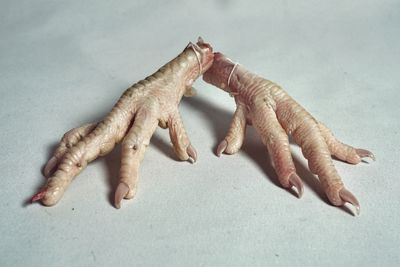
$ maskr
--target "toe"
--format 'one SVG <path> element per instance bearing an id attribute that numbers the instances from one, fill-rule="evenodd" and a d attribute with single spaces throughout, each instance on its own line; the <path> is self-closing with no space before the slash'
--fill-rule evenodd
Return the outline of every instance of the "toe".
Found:
<path id="1" fill-rule="evenodd" d="M 58 160 L 54 155 L 47 163 L 44 168 L 43 171 L 43 173 L 45 177 L 49 177 L 51 173 L 57 164 L 58 162 Z"/>
<path id="2" fill-rule="evenodd" d="M 224 141 L 221 141 L 217 148 L 217 156 L 220 157 L 221 155 L 226 149 L 228 145 L 227 141 L 226 140 L 222 140 Z"/>
<path id="3" fill-rule="evenodd" d="M 129 187 L 124 183 L 122 181 L 118 186 L 115 192 L 115 197 L 114 204 L 117 209 L 120 209 L 121 205 L 121 203 L 122 199 L 126 197 L 129 191 Z"/>
<path id="4" fill-rule="evenodd" d="M 342 204 L 348 203 L 352 204 L 356 209 L 356 214 L 359 215 L 360 213 L 360 205 L 356 197 L 349 191 L 345 188 L 343 188 L 339 191 L 339 195 L 343 202 L 345 202 Z"/>
<path id="5" fill-rule="evenodd" d="M 192 163 L 196 162 L 197 158 L 197 153 L 194 147 L 190 144 L 187 148 L 187 150 L 186 151 L 189 157 L 188 160 Z"/>
<path id="6" fill-rule="evenodd" d="M 295 173 L 292 173 L 289 178 L 289 182 L 291 186 L 291 187 L 295 187 L 297 191 L 299 199 L 300 198 L 301 198 L 303 194 L 304 190 L 304 187 L 302 182 L 299 176 Z"/>
<path id="7" fill-rule="evenodd" d="M 356 150 L 355 148 L 357 155 L 361 158 L 367 158 L 365 157 L 371 158 L 374 162 L 376 159 L 373 153 L 367 150 L 358 148 Z"/>

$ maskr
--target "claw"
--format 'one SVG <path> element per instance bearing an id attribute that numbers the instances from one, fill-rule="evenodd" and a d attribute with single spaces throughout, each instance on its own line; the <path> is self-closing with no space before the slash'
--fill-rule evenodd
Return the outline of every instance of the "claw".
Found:
<path id="1" fill-rule="evenodd" d="M 303 194 L 304 190 L 304 187 L 302 182 L 300 178 L 296 173 L 292 173 L 289 178 L 290 185 L 293 187 L 295 187 L 298 193 L 298 197 L 301 198 Z"/>
<path id="2" fill-rule="evenodd" d="M 47 192 L 47 188 L 45 188 L 41 190 L 32 197 L 30 202 L 32 203 L 40 200 L 44 198 Z"/>
<path id="3" fill-rule="evenodd" d="M 44 168 L 43 171 L 43 173 L 45 177 L 49 177 L 49 176 L 51 172 L 57 164 L 58 161 L 56 157 L 54 155 L 47 163 Z"/>
<path id="4" fill-rule="evenodd" d="M 189 159 L 188 160 L 193 164 L 195 161 L 196 163 L 197 157 L 197 153 L 193 146 L 191 144 L 188 146 L 186 151 L 189 156 Z"/>
<path id="5" fill-rule="evenodd" d="M 115 192 L 115 197 L 114 204 L 117 209 L 120 209 L 121 205 L 121 200 L 128 194 L 129 190 L 129 188 L 125 183 L 121 182 L 118 186 Z"/>
<path id="6" fill-rule="evenodd" d="M 354 195 L 349 191 L 346 188 L 342 188 L 339 192 L 339 196 L 341 197 L 342 201 L 347 202 L 353 205 L 356 209 L 356 214 L 359 215 L 360 213 L 360 205 L 358 201 Z"/>
<path id="7" fill-rule="evenodd" d="M 221 141 L 217 148 L 217 156 L 220 157 L 221 155 L 226 149 L 228 145 L 228 142 L 226 140 L 222 140 L 224 141 Z"/>
<path id="8" fill-rule="evenodd" d="M 376 159 L 373 153 L 367 150 L 363 149 L 361 149 L 357 148 L 356 151 L 357 155 L 361 158 L 369 157 L 370 158 L 374 161 L 376 160 Z"/>

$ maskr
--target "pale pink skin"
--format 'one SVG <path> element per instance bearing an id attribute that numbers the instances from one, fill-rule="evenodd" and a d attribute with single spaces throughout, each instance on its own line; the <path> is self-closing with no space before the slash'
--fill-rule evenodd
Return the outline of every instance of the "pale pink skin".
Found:
<path id="1" fill-rule="evenodd" d="M 213 55 L 211 46 L 199 38 L 197 44 L 190 43 L 177 57 L 166 64 L 153 74 L 145 79 L 138 82 L 126 90 L 109 114 L 101 122 L 88 124 L 71 130 L 65 134 L 55 152 L 53 157 L 49 160 L 44 169 L 44 175 L 49 178 L 42 190 L 33 197 L 32 201 L 40 200 L 44 205 L 49 206 L 55 205 L 61 198 L 71 182 L 87 165 L 91 161 L 110 152 L 118 142 L 122 142 L 122 149 L 120 175 L 120 182 L 115 191 L 115 207 L 120 208 L 122 198 L 130 199 L 134 197 L 137 187 L 139 166 L 145 151 L 157 126 L 169 129 L 170 137 L 176 153 L 180 160 L 188 160 L 193 163 L 197 159 L 197 154 L 187 135 L 178 109 L 178 105 L 183 95 L 192 95 L 192 83 L 212 65 Z"/>
<path id="2" fill-rule="evenodd" d="M 245 134 L 246 125 L 252 124 L 260 136 L 268 151 L 281 185 L 286 188 L 296 187 L 300 198 L 303 193 L 303 184 L 301 179 L 297 174 L 290 151 L 288 135 L 292 136 L 295 142 L 301 147 L 303 154 L 308 160 L 309 167 L 312 173 L 318 175 L 321 185 L 332 205 L 340 206 L 348 202 L 356 207 L 356 213 L 360 212 L 360 204 L 354 195 L 344 187 L 343 183 L 333 164 L 331 155 L 352 164 L 358 164 L 364 156 L 374 159 L 373 154 L 367 150 L 354 148 L 338 141 L 328 128 L 314 118 L 279 86 L 274 83 L 248 71 L 242 66 L 236 64 L 220 53 L 215 53 L 213 65 L 202 77 L 205 81 L 214 85 L 233 95 L 237 106 L 231 125 L 225 138 L 221 142 L 216 150 L 219 157 L 222 153 L 235 154 L 242 146 Z"/>

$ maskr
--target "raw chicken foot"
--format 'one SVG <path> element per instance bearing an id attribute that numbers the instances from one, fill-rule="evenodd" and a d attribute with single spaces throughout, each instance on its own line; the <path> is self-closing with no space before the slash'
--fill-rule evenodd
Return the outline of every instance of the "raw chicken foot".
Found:
<path id="1" fill-rule="evenodd" d="M 360 211 L 360 204 L 354 195 L 344 187 L 343 183 L 333 164 L 331 155 L 352 164 L 357 164 L 365 157 L 375 159 L 373 154 L 367 150 L 354 148 L 338 141 L 327 127 L 319 122 L 293 99 L 280 87 L 274 83 L 247 71 L 244 67 L 235 63 L 220 53 L 215 53 L 212 67 L 202 76 L 204 80 L 224 90 L 234 97 L 237 107 L 227 134 L 217 147 L 217 155 L 220 156 L 223 152 L 227 154 L 234 154 L 242 147 L 247 123 L 252 124 L 260 136 L 270 155 L 273 166 L 277 174 L 279 181 L 284 188 L 296 188 L 299 198 L 303 193 L 303 182 L 296 172 L 289 146 L 288 134 L 292 136 L 295 142 L 301 147 L 303 155 L 308 159 L 308 164 L 311 172 L 318 175 L 322 187 L 331 203 L 336 206 L 342 206 L 347 202 L 352 204 L 356 209 L 358 215 Z"/>
<path id="2" fill-rule="evenodd" d="M 192 83 L 212 65 L 213 55 L 211 46 L 199 38 L 197 44 L 190 43 L 177 57 L 162 67 L 152 75 L 140 81 L 127 89 L 108 115 L 99 123 L 87 124 L 71 130 L 65 134 L 55 152 L 53 156 L 44 167 L 44 175 L 48 177 L 47 182 L 40 192 L 33 196 L 32 201 L 40 201 L 47 206 L 55 205 L 61 198 L 71 182 L 87 165 L 91 161 L 110 152 L 116 144 L 122 141 L 122 152 L 120 174 L 120 181 L 115 192 L 115 206 L 120 209 L 121 199 L 132 199 L 136 193 L 139 166 L 145 151 L 158 124 L 161 128 L 169 128 L 170 137 L 176 153 L 180 160 L 188 160 L 192 163 L 196 161 L 197 155 L 186 133 L 178 108 L 179 103 L 183 95 L 192 95 Z"/>

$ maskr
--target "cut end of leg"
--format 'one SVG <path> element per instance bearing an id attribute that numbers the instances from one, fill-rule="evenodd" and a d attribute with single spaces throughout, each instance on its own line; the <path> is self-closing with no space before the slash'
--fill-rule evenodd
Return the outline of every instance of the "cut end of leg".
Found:
<path id="1" fill-rule="evenodd" d="M 124 183 L 119 183 L 119 184 L 115 192 L 115 197 L 114 204 L 117 209 L 120 209 L 121 207 L 121 202 L 123 198 L 127 195 L 129 191 L 129 187 Z"/>
<path id="2" fill-rule="evenodd" d="M 187 150 L 186 151 L 189 156 L 189 159 L 188 159 L 192 164 L 196 162 L 197 158 L 197 153 L 193 146 L 190 144 L 187 148 Z"/>
<path id="3" fill-rule="evenodd" d="M 357 155 L 361 158 L 369 158 L 373 160 L 374 161 L 376 161 L 376 159 L 373 153 L 367 150 L 363 149 L 361 149 L 357 148 L 356 151 Z"/>
<path id="4" fill-rule="evenodd" d="M 303 194 L 304 190 L 304 187 L 300 177 L 295 173 L 292 173 L 289 178 L 289 181 L 291 186 L 296 188 L 298 194 L 298 198 L 301 198 Z"/>
<path id="5" fill-rule="evenodd" d="M 352 204 L 355 208 L 356 210 L 356 214 L 359 215 L 360 213 L 360 205 L 356 197 L 349 191 L 345 188 L 343 188 L 339 191 L 339 195 L 342 200 L 345 203 L 343 204 L 348 203 Z"/>
<path id="6" fill-rule="evenodd" d="M 221 141 L 217 148 L 217 155 L 219 158 L 226 149 L 228 145 L 228 142 L 226 140 L 222 140 L 224 141 Z"/>

